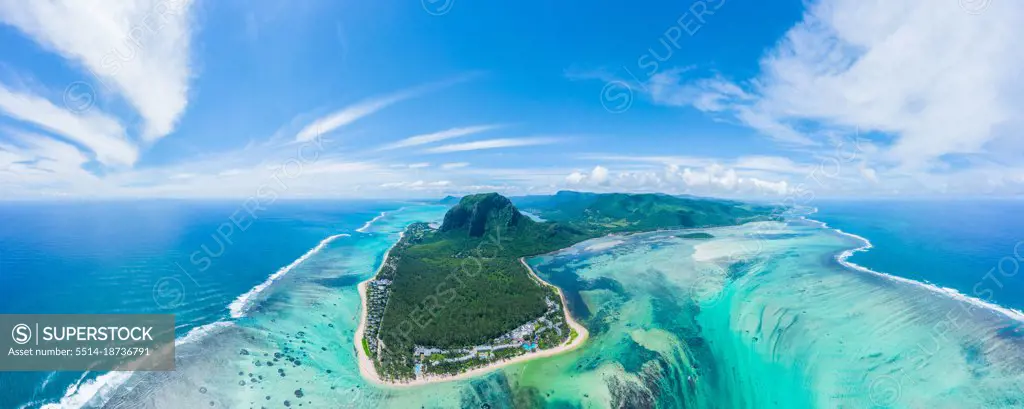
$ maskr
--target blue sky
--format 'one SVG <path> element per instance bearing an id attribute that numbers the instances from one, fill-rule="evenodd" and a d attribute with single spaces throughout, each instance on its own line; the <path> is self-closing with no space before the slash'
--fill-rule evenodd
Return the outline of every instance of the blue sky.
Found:
<path id="1" fill-rule="evenodd" d="M 111 5 L 79 1 L 24 2 L 0 0 L 0 190 L 5 198 L 74 197 L 424 197 L 498 190 L 507 194 L 543 193 L 564 189 L 600 191 L 648 191 L 800 201 L 815 197 L 890 196 L 1016 196 L 1024 186 L 1019 118 L 1024 54 L 1015 42 L 1024 28 L 1024 4 L 992 0 L 890 1 L 838 0 L 761 2 L 753 0 L 526 2 L 513 5 L 459 0 L 423 0 L 419 2 L 128 0 Z"/>

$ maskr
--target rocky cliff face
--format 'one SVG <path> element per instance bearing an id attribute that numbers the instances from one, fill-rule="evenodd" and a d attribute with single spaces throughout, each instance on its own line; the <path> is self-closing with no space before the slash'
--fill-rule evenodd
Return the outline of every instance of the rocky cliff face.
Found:
<path id="1" fill-rule="evenodd" d="M 533 222 L 520 213 L 508 198 L 496 193 L 488 193 L 465 196 L 451 209 L 445 215 L 440 231 L 445 232 L 467 230 L 470 237 L 481 237 L 491 230 L 499 228 L 506 229 Z"/>

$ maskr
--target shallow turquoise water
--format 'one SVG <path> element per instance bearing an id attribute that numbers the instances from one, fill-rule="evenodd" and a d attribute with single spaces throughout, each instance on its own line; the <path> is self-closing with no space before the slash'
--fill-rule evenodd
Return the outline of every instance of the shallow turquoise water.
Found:
<path id="1" fill-rule="evenodd" d="M 580 349 L 561 355 L 511 366 L 474 379 L 409 388 L 376 387 L 358 374 L 352 337 L 358 321 L 359 301 L 354 285 L 370 276 L 399 232 L 411 221 L 440 219 L 443 207 L 417 207 L 395 212 L 377 221 L 365 234 L 338 239 L 276 284 L 247 315 L 179 347 L 179 370 L 171 373 L 136 374 L 90 403 L 115 407 L 282 407 L 286 400 L 294 407 L 482 408 L 603 408 L 607 407 L 714 408 L 983 408 L 1020 407 L 1024 402 L 1019 322 L 1003 314 L 958 300 L 930 288 L 844 267 L 835 257 L 863 243 L 811 222 L 765 223 L 707 230 L 717 237 L 711 240 L 683 239 L 671 231 L 597 239 L 530 261 L 540 274 L 566 290 L 571 309 L 593 335 Z"/>
<path id="2" fill-rule="evenodd" d="M 610 398 L 612 407 L 801 408 L 927 407 L 934 408 L 979 408 L 1022 407 L 1021 341 L 1018 320 L 975 304 L 959 301 L 936 289 L 848 268 L 836 262 L 836 256 L 863 243 L 813 223 L 796 221 L 788 224 L 761 224 L 710 230 L 717 239 L 701 242 L 682 240 L 663 233 L 638 235 L 602 254 L 587 254 L 589 242 L 551 257 L 536 258 L 533 263 L 550 275 L 571 274 L 579 277 L 575 286 L 591 316 L 585 323 L 596 338 L 559 378 L 564 385 L 551 392 L 567 404 L 602 404 Z M 543 389 L 553 377 L 549 374 L 534 376 L 532 385 Z M 601 397 L 597 403 L 579 398 L 579 389 Z"/>

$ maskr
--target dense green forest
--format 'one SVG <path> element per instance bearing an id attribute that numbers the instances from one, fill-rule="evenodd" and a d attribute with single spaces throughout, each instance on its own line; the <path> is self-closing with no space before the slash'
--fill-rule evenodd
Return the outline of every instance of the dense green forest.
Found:
<path id="1" fill-rule="evenodd" d="M 720 226 L 770 218 L 769 209 L 734 202 L 684 198 L 652 194 L 600 194 L 561 192 L 553 196 L 516 198 L 522 205 L 547 220 L 539 223 L 523 215 L 510 199 L 495 193 L 471 195 L 462 198 L 447 213 L 441 226 L 435 230 L 422 223 L 412 224 L 391 255 L 394 268 L 386 270 L 385 278 L 392 280 L 391 293 L 380 326 L 380 335 L 386 350 L 380 360 L 380 365 L 387 377 L 412 377 L 412 349 L 416 346 L 450 349 L 484 344 L 544 314 L 547 309 L 545 298 L 559 301 L 552 291 L 533 280 L 518 259 L 564 248 L 581 241 L 614 232 L 627 232 L 671 228 Z"/>
<path id="2" fill-rule="evenodd" d="M 385 345 L 411 344 L 445 348 L 475 345 L 485 343 L 542 314 L 547 309 L 543 299 L 552 295 L 532 280 L 518 258 L 548 252 L 569 246 L 590 237 L 582 232 L 560 224 L 536 222 L 522 215 L 507 198 L 493 193 L 465 197 L 447 213 L 440 228 L 401 248 L 389 303 L 383 321 L 382 332 Z"/>
<path id="3" fill-rule="evenodd" d="M 561 222 L 582 230 L 596 230 L 604 233 L 613 232 L 629 232 L 676 228 L 689 228 L 734 225 L 752 221 L 771 219 L 775 207 L 754 205 L 736 201 L 690 197 L 682 197 L 663 194 L 633 194 L 615 193 L 603 194 L 562 191 L 552 196 L 528 196 L 513 198 L 516 205 L 549 221 Z"/>

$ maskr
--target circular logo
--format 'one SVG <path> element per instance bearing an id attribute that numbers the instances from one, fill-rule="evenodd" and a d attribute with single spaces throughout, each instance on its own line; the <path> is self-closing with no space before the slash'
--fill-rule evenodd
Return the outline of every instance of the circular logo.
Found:
<path id="1" fill-rule="evenodd" d="M 601 91 L 601 102 L 604 108 L 609 112 L 615 114 L 624 112 L 630 108 L 633 102 L 633 92 L 630 86 L 622 81 L 615 80 L 607 83 Z"/>
<path id="2" fill-rule="evenodd" d="M 868 391 L 870 400 L 874 405 L 884 407 L 889 407 L 898 402 L 901 396 L 901 386 L 899 381 L 891 376 L 883 376 L 874 380 L 870 386 Z"/>
<path id="3" fill-rule="evenodd" d="M 425 11 L 434 16 L 439 16 L 447 14 L 452 8 L 454 6 L 455 0 L 421 0 L 421 3 Z"/>
<path id="4" fill-rule="evenodd" d="M 172 309 L 182 305 L 185 295 L 185 289 L 183 283 L 175 277 L 163 277 L 153 286 L 152 293 L 154 302 L 162 309 Z"/>
<path id="5" fill-rule="evenodd" d="M 24 324 L 17 324 L 12 331 L 12 339 L 16 344 L 23 345 L 27 343 L 31 340 L 32 336 L 32 330 L 28 325 Z"/>
<path id="6" fill-rule="evenodd" d="M 982 13 L 990 4 L 992 0 L 959 0 L 959 4 L 962 9 L 969 14 L 977 15 Z"/>
<path id="7" fill-rule="evenodd" d="M 63 94 L 63 101 L 66 108 L 71 111 L 77 113 L 81 113 L 87 111 L 94 105 L 96 97 L 95 90 L 89 83 L 82 81 L 75 81 L 67 86 Z"/>

